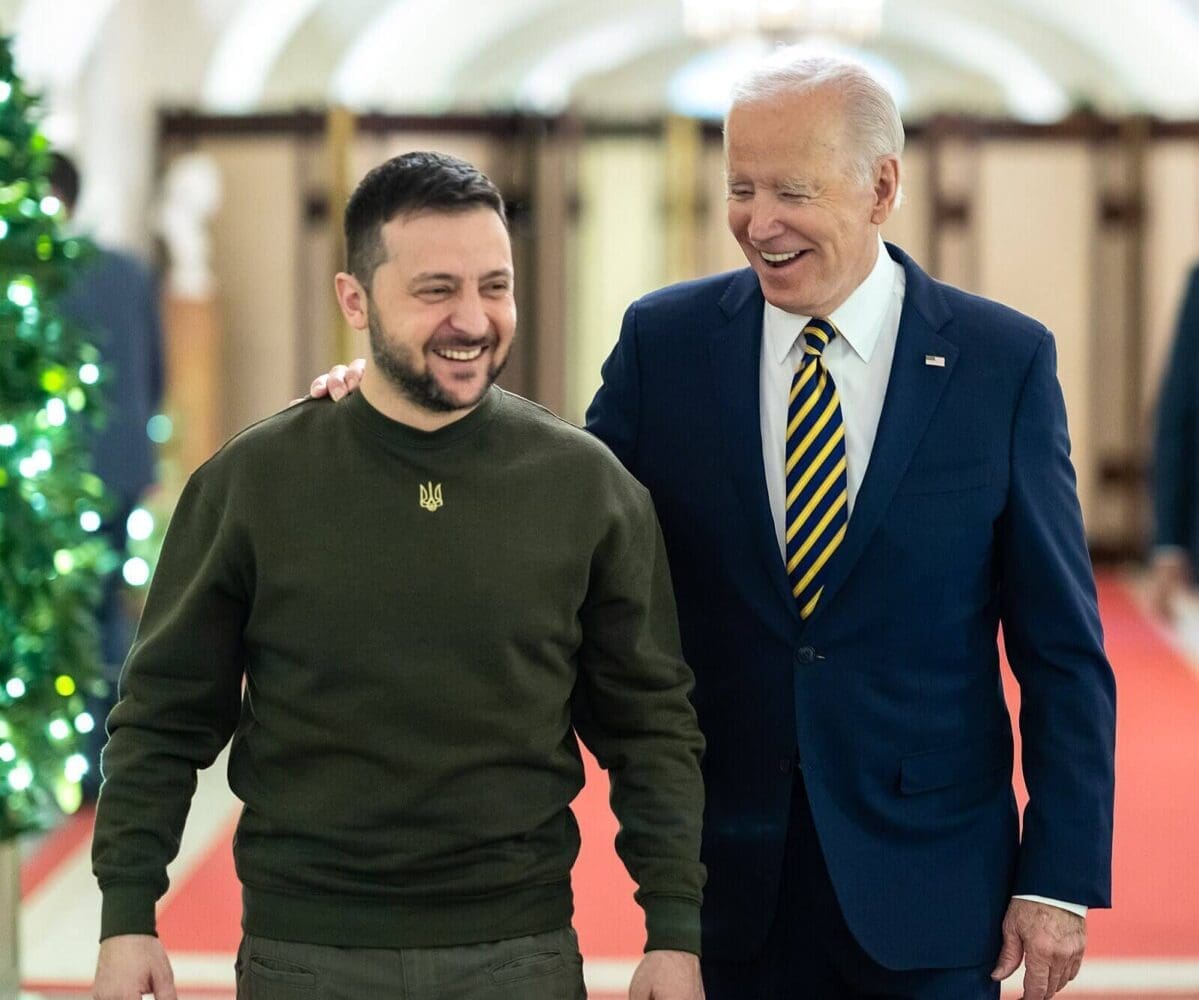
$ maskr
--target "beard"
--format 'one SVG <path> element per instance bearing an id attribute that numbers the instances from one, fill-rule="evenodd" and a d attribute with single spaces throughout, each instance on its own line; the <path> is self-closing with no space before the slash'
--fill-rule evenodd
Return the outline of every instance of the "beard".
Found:
<path id="1" fill-rule="evenodd" d="M 375 311 L 371 310 L 368 315 L 369 341 L 373 359 L 378 369 L 398 391 L 416 406 L 434 413 L 445 413 L 472 408 L 480 401 L 503 370 L 508 360 L 507 356 L 492 363 L 488 370 L 486 382 L 475 398 L 462 403 L 448 395 L 428 368 L 421 372 L 414 363 L 413 352 L 406 347 L 394 343 L 382 328 Z M 477 346 L 495 347 L 496 340 L 494 336 L 472 339 L 457 337 L 437 345 L 456 349 L 470 349 Z"/>

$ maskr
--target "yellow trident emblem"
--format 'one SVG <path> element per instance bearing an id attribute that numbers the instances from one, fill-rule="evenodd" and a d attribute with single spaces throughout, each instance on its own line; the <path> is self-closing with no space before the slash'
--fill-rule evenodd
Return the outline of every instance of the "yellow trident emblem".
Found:
<path id="1" fill-rule="evenodd" d="M 442 485 L 439 483 L 435 485 L 431 481 L 427 484 L 420 484 L 420 506 L 423 508 L 432 512 L 437 510 L 443 506 Z"/>

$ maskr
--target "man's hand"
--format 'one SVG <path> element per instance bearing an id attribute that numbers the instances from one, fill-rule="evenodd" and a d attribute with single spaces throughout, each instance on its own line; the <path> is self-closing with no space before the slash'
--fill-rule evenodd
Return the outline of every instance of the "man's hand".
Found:
<path id="1" fill-rule="evenodd" d="M 1013 898 L 1003 922 L 1003 943 L 996 968 L 992 971 L 992 979 L 999 981 L 1007 978 L 1018 968 L 1023 956 L 1025 967 L 1022 1000 L 1049 1000 L 1075 978 L 1080 968 L 1086 944 L 1086 919 L 1059 907 L 1030 900 Z"/>
<path id="2" fill-rule="evenodd" d="M 155 1000 L 177 1000 L 171 966 L 160 940 L 154 936 L 128 934 L 108 938 L 101 944 L 93 990 L 93 1000 L 141 1000 L 142 994 L 152 994 Z"/>
<path id="3" fill-rule="evenodd" d="M 310 395 L 316 399 L 327 395 L 336 401 L 355 391 L 361 381 L 365 365 L 365 359 L 357 358 L 348 365 L 334 365 L 329 372 L 314 379 L 310 387 Z"/>
<path id="4" fill-rule="evenodd" d="M 1153 557 L 1150 569 L 1149 586 L 1149 599 L 1152 612 L 1165 622 L 1173 623 L 1176 613 L 1176 603 L 1181 595 L 1186 591 L 1190 582 L 1190 574 L 1187 556 L 1181 551 L 1170 550 L 1156 553 Z"/>
<path id="5" fill-rule="evenodd" d="M 664 950 L 654 950 L 646 953 L 634 972 L 629 989 L 629 1000 L 703 1000 L 704 994 L 698 956 L 687 952 Z"/>

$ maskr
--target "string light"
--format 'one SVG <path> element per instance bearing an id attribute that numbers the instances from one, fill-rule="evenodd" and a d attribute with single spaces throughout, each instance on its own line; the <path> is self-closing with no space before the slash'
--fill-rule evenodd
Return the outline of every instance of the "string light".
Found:
<path id="1" fill-rule="evenodd" d="M 57 215 L 62 207 L 62 203 L 59 198 L 52 195 L 48 195 L 41 200 L 40 205 L 41 210 L 45 215 L 52 216 Z"/>
<path id="2" fill-rule="evenodd" d="M 79 520 L 81 528 L 86 532 L 93 533 L 101 528 L 102 520 L 100 516 L 97 512 L 88 509 L 81 514 Z"/>
<path id="3" fill-rule="evenodd" d="M 11 743 L 7 742 L 0 744 L 0 762 L 10 763 L 16 759 L 16 750 Z"/>
<path id="4" fill-rule="evenodd" d="M 63 719 L 57 718 L 52 721 L 48 727 L 48 732 L 53 739 L 60 741 L 67 739 L 71 734 L 71 726 Z"/>
<path id="5" fill-rule="evenodd" d="M 132 557 L 125 562 L 123 568 L 123 576 L 126 582 L 132 586 L 137 587 L 143 586 L 148 582 L 150 574 L 147 562 L 139 557 Z"/>
<path id="6" fill-rule="evenodd" d="M 154 528 L 154 518 L 146 509 L 138 507 L 133 510 L 127 520 L 126 527 L 128 536 L 133 540 L 144 541 L 152 535 Z"/>
<path id="7" fill-rule="evenodd" d="M 60 696 L 69 697 L 75 693 L 77 689 L 74 679 L 67 675 L 60 675 L 55 682 L 55 689 Z"/>
<path id="8" fill-rule="evenodd" d="M 9 697 L 13 700 L 17 700 L 24 696 L 27 689 L 24 681 L 19 678 L 14 677 L 9 679 L 5 686 L 5 689 Z"/>
<path id="9" fill-rule="evenodd" d="M 95 719 L 90 713 L 84 712 L 75 717 L 74 724 L 77 731 L 82 734 L 88 734 L 95 730 Z"/>
<path id="10" fill-rule="evenodd" d="M 64 766 L 64 772 L 69 781 L 77 784 L 90 769 L 90 765 L 86 758 L 80 754 L 75 754 L 68 758 Z"/>
<path id="11" fill-rule="evenodd" d="M 31 769 L 25 763 L 13 768 L 8 777 L 8 782 L 12 789 L 19 792 L 28 789 L 32 783 L 33 779 L 33 774 Z"/>
<path id="12" fill-rule="evenodd" d="M 23 308 L 32 304 L 34 300 L 34 293 L 33 289 L 26 281 L 18 280 L 10 283 L 7 290 L 7 297 L 11 302 L 19 307 Z"/>
<path id="13" fill-rule="evenodd" d="M 11 424 L 0 424 L 0 447 L 11 447 L 17 442 L 18 438 L 16 428 Z"/>
<path id="14" fill-rule="evenodd" d="M 165 444 L 173 436 L 173 422 L 164 414 L 156 414 L 147 421 L 147 436 L 157 444 Z"/>
<path id="15" fill-rule="evenodd" d="M 49 424 L 56 427 L 61 426 L 66 423 L 67 417 L 66 405 L 62 399 L 58 398 L 51 398 L 46 405 L 46 413 Z"/>
<path id="16" fill-rule="evenodd" d="M 100 372 L 98 366 L 92 363 L 86 363 L 80 367 L 78 374 L 80 381 L 87 385 L 93 385 L 99 380 Z"/>
<path id="17" fill-rule="evenodd" d="M 74 571 L 75 567 L 75 558 L 69 550 L 61 549 L 56 552 L 54 556 L 54 564 L 55 568 L 60 575 L 67 575 Z"/>

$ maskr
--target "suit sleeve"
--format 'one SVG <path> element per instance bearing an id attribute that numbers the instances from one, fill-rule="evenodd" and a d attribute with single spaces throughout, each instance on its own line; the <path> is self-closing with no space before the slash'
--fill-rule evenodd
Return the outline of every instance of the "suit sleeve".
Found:
<path id="1" fill-rule="evenodd" d="M 689 697 L 694 678 L 682 658 L 675 607 L 663 540 L 647 493 L 630 483 L 639 493 L 638 503 L 610 529 L 594 556 L 591 587 L 580 615 L 583 639 L 579 657 L 579 678 L 572 707 L 575 729 L 610 777 L 610 803 L 620 825 L 615 849 L 638 886 L 636 898 L 646 913 L 647 949 L 671 949 L 699 953 L 701 891 L 706 872 L 699 860 L 704 789 L 699 764 L 703 742 Z"/>
<path id="2" fill-rule="evenodd" d="M 1161 385 L 1154 445 L 1153 483 L 1155 526 L 1154 542 L 1159 546 L 1179 546 L 1191 550 L 1196 516 L 1195 473 L 1199 443 L 1195 441 L 1197 422 L 1196 408 L 1199 391 L 1199 266 L 1191 274 L 1188 291 L 1181 310 L 1174 342 Z"/>
<path id="3" fill-rule="evenodd" d="M 608 446 L 628 469 L 636 475 L 637 454 L 641 388 L 638 352 L 637 303 L 632 303 L 625 313 L 618 342 L 601 369 L 602 383 L 586 413 L 585 427 Z"/>
<path id="4" fill-rule="evenodd" d="M 1002 623 L 1007 654 L 1021 691 L 1020 723 L 1023 771 L 1028 793 L 1014 893 L 1050 897 L 1092 907 L 1109 907 L 1114 781 L 1115 680 L 1105 654 L 1093 577 L 1071 463 L 1064 402 L 1056 374 L 1056 353 L 1051 335 L 1045 333 L 1027 372 L 1014 418 L 1008 506 L 1000 525 Z"/>

